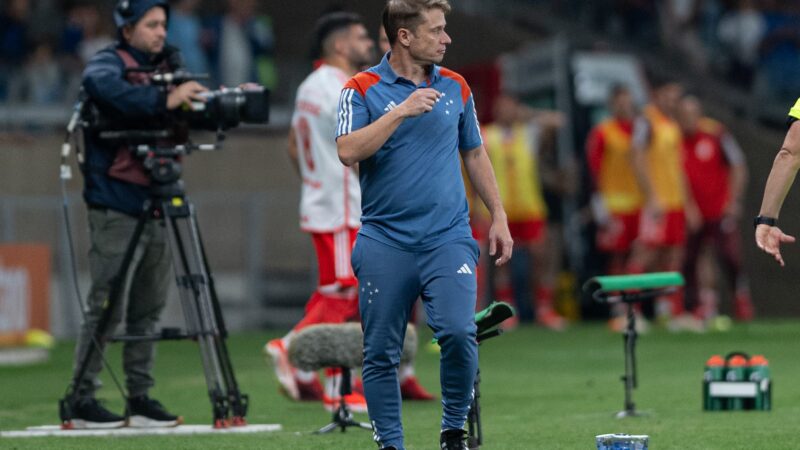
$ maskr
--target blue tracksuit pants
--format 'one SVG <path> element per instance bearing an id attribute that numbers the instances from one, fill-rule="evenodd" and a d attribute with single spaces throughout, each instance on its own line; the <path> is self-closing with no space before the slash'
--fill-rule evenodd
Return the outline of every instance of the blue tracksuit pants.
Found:
<path id="1" fill-rule="evenodd" d="M 476 268 L 478 257 L 478 246 L 472 238 L 459 239 L 430 250 L 413 252 L 405 251 L 359 234 L 352 255 L 352 265 L 359 282 L 359 305 L 364 335 L 364 360 L 362 374 L 369 415 L 375 430 L 375 439 L 383 446 L 393 446 L 403 450 L 403 431 L 401 421 L 401 397 L 397 370 L 400 360 L 405 332 L 411 309 L 418 296 L 422 298 L 427 316 L 427 324 L 433 331 L 441 346 L 440 375 L 443 411 L 442 429 L 459 429 L 464 426 L 473 394 L 473 385 L 478 365 L 478 356 L 474 318 L 477 290 Z"/>

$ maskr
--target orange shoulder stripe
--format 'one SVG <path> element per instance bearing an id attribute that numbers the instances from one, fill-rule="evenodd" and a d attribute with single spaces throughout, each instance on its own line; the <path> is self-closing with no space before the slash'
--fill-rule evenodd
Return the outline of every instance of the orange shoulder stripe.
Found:
<path id="1" fill-rule="evenodd" d="M 351 78 L 344 87 L 346 89 L 353 89 L 359 92 L 363 99 L 364 97 L 365 99 L 367 90 L 379 82 L 381 78 L 378 74 L 371 72 L 360 72 Z"/>
<path id="2" fill-rule="evenodd" d="M 471 91 L 465 79 L 459 74 L 449 69 L 442 67 L 440 70 L 440 75 L 454 80 L 460 85 L 462 101 L 465 105 L 471 94 Z"/>

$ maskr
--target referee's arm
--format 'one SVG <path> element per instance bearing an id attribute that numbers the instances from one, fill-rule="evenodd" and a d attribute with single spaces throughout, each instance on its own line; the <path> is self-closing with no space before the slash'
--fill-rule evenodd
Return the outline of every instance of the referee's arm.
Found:
<path id="1" fill-rule="evenodd" d="M 800 121 L 796 120 L 791 124 L 782 146 L 775 159 L 767 181 L 759 215 L 765 217 L 777 219 L 784 201 L 800 167 Z M 793 243 L 795 238 L 785 234 L 776 226 L 772 226 L 765 224 L 759 224 L 756 228 L 755 236 L 757 245 L 760 249 L 773 256 L 782 267 L 785 263 L 780 252 L 780 243 Z"/>

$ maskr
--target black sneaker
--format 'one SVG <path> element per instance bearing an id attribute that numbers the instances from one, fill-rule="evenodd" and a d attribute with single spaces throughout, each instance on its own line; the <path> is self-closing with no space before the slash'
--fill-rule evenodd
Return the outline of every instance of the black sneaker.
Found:
<path id="1" fill-rule="evenodd" d="M 126 413 L 128 420 L 128 426 L 138 428 L 161 427 L 173 427 L 182 423 L 182 417 L 176 416 L 168 412 L 159 401 L 146 396 L 133 397 L 129 398 Z"/>
<path id="2" fill-rule="evenodd" d="M 123 427 L 125 424 L 125 417 L 115 414 L 104 407 L 97 399 L 89 397 L 85 397 L 77 400 L 72 407 L 72 413 L 71 426 L 76 429 L 107 429 Z"/>
<path id="3" fill-rule="evenodd" d="M 440 437 L 440 448 L 443 450 L 468 450 L 465 440 L 466 438 L 466 432 L 461 429 L 451 429 L 442 431 Z"/>

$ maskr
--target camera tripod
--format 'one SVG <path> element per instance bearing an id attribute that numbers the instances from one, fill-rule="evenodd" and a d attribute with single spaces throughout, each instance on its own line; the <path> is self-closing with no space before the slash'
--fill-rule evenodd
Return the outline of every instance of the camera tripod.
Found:
<path id="1" fill-rule="evenodd" d="M 101 350 L 99 342 L 127 342 L 192 339 L 198 342 L 201 360 L 212 408 L 214 428 L 245 425 L 248 406 L 248 395 L 240 393 L 225 341 L 227 334 L 220 306 L 197 222 L 194 205 L 186 198 L 184 186 L 180 178 L 181 168 L 178 157 L 194 150 L 212 150 L 214 146 L 185 145 L 172 148 L 137 146 L 137 154 L 144 157 L 144 167 L 149 170 L 151 179 L 150 198 L 146 201 L 111 287 L 109 299 L 93 332 L 93 341 L 81 359 L 66 395 L 58 404 L 63 428 L 69 428 L 73 417 L 72 408 L 78 398 L 78 388 L 84 380 L 90 361 Z M 159 219 L 165 228 L 187 330 L 165 329 L 158 334 L 147 336 L 106 336 L 113 309 L 122 299 L 130 266 L 146 223 L 153 219 Z"/>
<path id="2" fill-rule="evenodd" d="M 318 430 L 313 434 L 325 434 L 334 431 L 339 427 L 343 433 L 349 427 L 355 427 L 368 430 L 373 430 L 372 424 L 360 422 L 355 420 L 345 401 L 345 397 L 352 393 L 351 380 L 352 382 L 351 371 L 350 367 L 341 367 L 340 396 L 340 400 L 339 405 L 333 413 L 332 422 Z"/>

